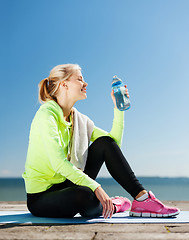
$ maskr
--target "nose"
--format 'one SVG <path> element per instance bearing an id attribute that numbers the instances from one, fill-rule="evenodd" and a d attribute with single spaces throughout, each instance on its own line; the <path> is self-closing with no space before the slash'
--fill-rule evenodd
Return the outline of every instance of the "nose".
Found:
<path id="1" fill-rule="evenodd" d="M 88 85 L 88 83 L 84 82 L 84 85 L 82 86 L 87 87 Z"/>

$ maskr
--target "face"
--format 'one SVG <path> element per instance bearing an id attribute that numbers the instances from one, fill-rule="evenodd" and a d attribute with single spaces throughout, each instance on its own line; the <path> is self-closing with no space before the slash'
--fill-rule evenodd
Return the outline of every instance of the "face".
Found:
<path id="1" fill-rule="evenodd" d="M 76 101 L 80 100 L 88 98 L 87 97 L 86 92 L 86 88 L 88 84 L 84 81 L 82 74 L 80 70 L 76 70 L 69 79 L 70 80 L 66 81 L 65 82 L 67 89 L 68 96 L 73 100 Z"/>

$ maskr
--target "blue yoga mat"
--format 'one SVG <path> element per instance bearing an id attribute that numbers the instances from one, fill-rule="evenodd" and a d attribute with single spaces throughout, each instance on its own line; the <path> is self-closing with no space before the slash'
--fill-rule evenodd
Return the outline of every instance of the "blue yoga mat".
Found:
<path id="1" fill-rule="evenodd" d="M 128 211 L 121 213 L 115 213 L 111 219 L 105 219 L 102 217 L 94 218 L 88 219 L 90 218 L 85 218 L 81 217 L 78 213 L 74 218 L 45 218 L 37 217 L 33 216 L 30 212 L 26 211 L 0 211 L 0 224 L 6 224 L 10 223 L 15 224 L 27 223 L 38 224 L 75 224 L 108 223 L 120 223 L 118 224 L 125 223 L 178 223 L 189 223 L 189 211 L 181 211 L 180 214 L 174 217 L 166 218 L 146 218 L 134 217 L 130 217 Z"/>

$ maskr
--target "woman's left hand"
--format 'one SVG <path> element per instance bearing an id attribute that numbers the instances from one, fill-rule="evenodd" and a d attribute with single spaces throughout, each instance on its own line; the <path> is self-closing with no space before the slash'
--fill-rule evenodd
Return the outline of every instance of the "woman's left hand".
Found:
<path id="1" fill-rule="evenodd" d="M 105 192 L 102 188 L 101 186 L 100 186 L 96 188 L 94 192 L 96 196 L 101 203 L 103 208 L 103 212 L 102 215 L 103 215 L 105 219 L 109 217 L 111 218 L 114 212 L 115 208 L 112 202 L 112 200 Z"/>
<path id="2" fill-rule="evenodd" d="M 115 108 L 117 108 L 116 104 L 116 100 L 114 95 L 114 91 L 112 88 L 111 95 Z M 129 98 L 129 93 L 127 87 L 127 85 L 125 85 L 125 91 L 128 98 Z"/>

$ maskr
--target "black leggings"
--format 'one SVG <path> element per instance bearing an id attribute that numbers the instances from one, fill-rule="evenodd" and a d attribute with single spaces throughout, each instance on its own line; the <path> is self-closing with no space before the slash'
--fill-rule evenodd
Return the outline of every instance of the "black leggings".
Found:
<path id="1" fill-rule="evenodd" d="M 55 184 L 49 189 L 43 192 L 39 193 L 31 194 L 27 194 L 27 204 L 28 208 L 33 215 L 41 217 L 52 217 L 57 218 L 62 217 L 66 217 L 70 218 L 79 213 L 84 217 L 91 217 L 98 216 L 102 215 L 102 206 L 100 202 L 97 198 L 95 194 L 90 188 L 83 186 L 79 186 L 75 184 L 68 180 L 64 182 L 59 184 Z M 112 138 L 105 136 L 106 137 L 101 137 L 94 141 L 90 146 L 88 150 L 88 156 L 84 172 L 93 179 L 96 179 L 102 165 L 105 162 L 107 168 L 112 177 L 134 198 L 138 195 L 139 192 L 145 189 L 138 181 L 116 142 Z"/>

